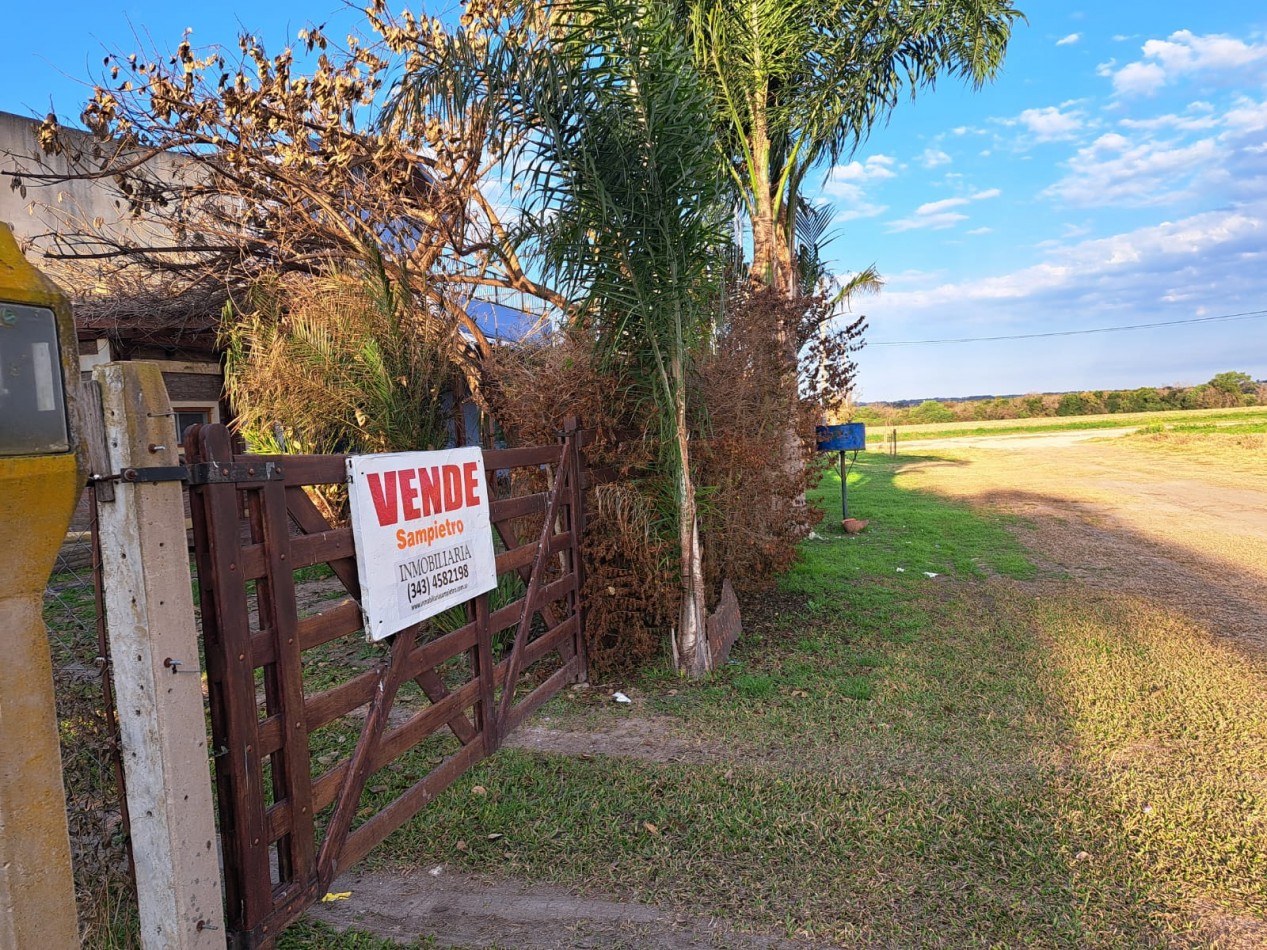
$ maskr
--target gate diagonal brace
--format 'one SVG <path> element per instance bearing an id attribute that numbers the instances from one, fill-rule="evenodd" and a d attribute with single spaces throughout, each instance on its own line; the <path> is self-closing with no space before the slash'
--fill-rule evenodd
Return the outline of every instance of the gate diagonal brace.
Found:
<path id="1" fill-rule="evenodd" d="M 113 476 L 97 477 L 97 481 L 119 481 L 130 483 L 184 482 L 190 485 L 271 481 L 283 479 L 283 471 L 280 465 L 272 461 L 246 464 L 233 464 L 214 462 L 204 462 L 186 465 L 128 468 Z"/>

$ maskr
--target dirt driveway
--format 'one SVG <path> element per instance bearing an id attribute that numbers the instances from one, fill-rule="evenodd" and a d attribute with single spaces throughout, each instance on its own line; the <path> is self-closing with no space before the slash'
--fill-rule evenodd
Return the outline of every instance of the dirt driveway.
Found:
<path id="1" fill-rule="evenodd" d="M 1154 438 L 1103 431 L 1004 436 L 904 444 L 903 452 L 928 456 L 903 468 L 898 484 L 993 506 L 1022 517 L 1022 539 L 1051 567 L 1082 583 L 1182 602 L 1216 634 L 1267 652 L 1267 451 L 1261 436 L 1185 442 L 1169 437 Z"/>

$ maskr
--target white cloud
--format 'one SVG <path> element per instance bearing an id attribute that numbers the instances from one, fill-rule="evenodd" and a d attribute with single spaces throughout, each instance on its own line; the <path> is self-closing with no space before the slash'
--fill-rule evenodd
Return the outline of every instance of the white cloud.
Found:
<path id="1" fill-rule="evenodd" d="M 860 183 L 895 178 L 897 173 L 893 170 L 896 161 L 888 156 L 880 154 L 867 157 L 863 162 L 855 160 L 845 165 L 833 166 L 828 175 L 828 185 L 835 183 Z"/>
<path id="2" fill-rule="evenodd" d="M 867 186 L 897 177 L 898 164 L 894 158 L 878 153 L 860 161 L 856 160 L 831 168 L 822 187 L 823 194 L 835 200 L 838 210 L 834 220 L 840 222 L 878 216 L 888 210 L 888 206 L 877 202 L 868 195 Z"/>
<path id="3" fill-rule="evenodd" d="M 1214 139 L 1206 138 L 1185 145 L 1147 140 L 1135 141 L 1117 133 L 1105 133 L 1088 146 L 1080 149 L 1067 164 L 1068 172 L 1064 177 L 1043 191 L 1042 195 L 1074 206 L 1101 207 L 1113 205 L 1139 207 L 1168 203 L 1185 194 L 1194 177 L 1216 166 L 1223 153 Z"/>
<path id="4" fill-rule="evenodd" d="M 1246 70 L 1267 65 L 1267 43 L 1250 43 L 1222 34 L 1197 35 L 1188 30 L 1180 30 L 1164 40 L 1150 39 L 1141 48 L 1142 58 L 1111 73 L 1115 91 L 1124 96 L 1151 94 L 1165 84 L 1200 73 L 1224 73 L 1243 79 Z"/>
<path id="5" fill-rule="evenodd" d="M 919 162 L 925 169 L 930 169 L 951 163 L 951 156 L 942 150 L 931 148 L 927 148 L 920 157 Z"/>
<path id="6" fill-rule="evenodd" d="M 1079 298 L 1089 294 L 1109 295 L 1126 288 L 1142 302 L 1159 299 L 1165 294 L 1187 293 L 1221 279 L 1222 274 L 1245 271 L 1242 261 L 1245 251 L 1261 247 L 1267 236 L 1267 218 L 1249 211 L 1217 211 L 1203 213 L 1175 222 L 1166 222 L 1106 238 L 1089 240 L 1057 248 L 1045 262 L 1004 275 L 942 285 L 927 289 L 888 292 L 883 298 L 886 309 L 937 309 L 952 305 L 959 309 L 973 301 L 1015 301 L 1057 296 Z M 1241 272 L 1242 284 L 1253 278 L 1261 287 L 1263 279 Z"/>
<path id="7" fill-rule="evenodd" d="M 1119 121 L 1119 126 L 1136 131 L 1157 131 L 1164 130 L 1187 131 L 1203 131 L 1216 127 L 1219 123 L 1218 119 L 1207 114 L 1200 115 L 1165 114 L 1144 119 L 1125 118 Z"/>
<path id="8" fill-rule="evenodd" d="M 1197 36 L 1190 31 L 1184 30 L 1175 33 L 1167 40 L 1148 40 L 1143 47 L 1144 57 L 1158 59 L 1169 72 L 1180 73 L 1209 68 L 1236 70 L 1267 57 L 1267 45 L 1250 45 L 1238 39 L 1222 35 Z"/>
<path id="9" fill-rule="evenodd" d="M 897 233 L 913 230 L 942 230 L 952 227 L 962 221 L 967 220 L 968 216 L 952 209 L 960 208 L 974 201 L 985 200 L 999 196 L 1002 192 L 997 187 L 979 191 L 967 196 L 958 196 L 925 203 L 917 207 L 913 215 L 889 222 L 885 228 L 891 233 Z"/>
<path id="10" fill-rule="evenodd" d="M 1082 119 L 1076 114 L 1062 112 L 1053 106 L 1040 109 L 1027 109 L 1021 113 L 1019 119 L 1039 141 L 1044 141 L 1068 137 L 1083 127 Z"/>
<path id="11" fill-rule="evenodd" d="M 846 221 L 878 216 L 887 210 L 887 206 L 873 202 L 867 196 L 863 188 L 859 185 L 846 182 L 830 183 L 823 190 L 834 199 L 838 210 L 834 220 Z"/>
<path id="12" fill-rule="evenodd" d="M 1267 101 L 1257 102 L 1247 98 L 1240 98 L 1236 103 L 1223 117 L 1224 124 L 1232 131 L 1241 132 L 1255 132 L 1267 129 Z"/>
<path id="13" fill-rule="evenodd" d="M 1087 124 L 1084 115 L 1079 109 L 1067 108 L 1075 103 L 1070 102 L 1055 106 L 1026 109 L 1013 118 L 996 120 L 1005 126 L 1023 128 L 1027 134 L 1021 145 L 1058 141 L 1074 138 Z"/>
<path id="14" fill-rule="evenodd" d="M 833 220 L 837 222 L 843 222 L 879 216 L 888 210 L 888 206 L 864 201 L 847 208 L 837 213 Z"/>
<path id="15" fill-rule="evenodd" d="M 1064 163 L 1064 174 L 1040 194 L 1072 207 L 1154 207 L 1191 199 L 1199 202 L 1194 208 L 1226 207 L 1267 196 L 1267 172 L 1258 156 L 1267 128 L 1267 101 L 1243 95 L 1216 110 L 1206 101 L 1191 102 L 1181 113 L 1138 114 L 1118 120 L 1116 131 L 1106 132 L 1078 150 Z"/>
<path id="16" fill-rule="evenodd" d="M 1162 66 L 1152 63 L 1137 62 L 1128 65 L 1113 75 L 1114 88 L 1118 93 L 1126 95 L 1141 95 L 1153 93 L 1166 82 L 1166 71 Z"/>
<path id="17" fill-rule="evenodd" d="M 1082 37 L 1081 33 L 1074 32 L 1058 40 L 1055 45 L 1059 46 L 1072 45 L 1078 43 Z"/>
<path id="18" fill-rule="evenodd" d="M 916 210 L 916 215 L 935 215 L 952 208 L 964 205 L 969 202 L 969 198 L 959 197 L 955 197 L 926 203 L 919 206 Z"/>
<path id="19" fill-rule="evenodd" d="M 833 199 L 838 209 L 834 220 L 840 222 L 875 217 L 888 210 L 888 206 L 875 201 L 867 194 L 867 185 L 897 177 L 895 159 L 885 155 L 873 155 L 862 161 L 853 161 L 845 165 L 835 166 L 830 170 L 822 187 L 823 194 Z"/>
<path id="20" fill-rule="evenodd" d="M 941 212 L 937 213 L 918 213 L 914 216 L 889 222 L 886 229 L 893 234 L 917 229 L 932 230 L 943 230 L 949 228 L 962 221 L 967 220 L 968 216 L 960 213 L 950 212 Z"/>
<path id="21" fill-rule="evenodd" d="M 983 235 L 992 233 L 993 229 L 985 226 L 967 230 L 964 234 L 972 236 Z"/>

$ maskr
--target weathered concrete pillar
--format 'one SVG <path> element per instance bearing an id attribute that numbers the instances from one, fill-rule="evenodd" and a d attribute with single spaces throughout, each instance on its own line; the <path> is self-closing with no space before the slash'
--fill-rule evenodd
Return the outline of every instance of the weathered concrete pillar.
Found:
<path id="1" fill-rule="evenodd" d="M 125 771 L 137 883 L 142 946 L 147 950 L 223 950 L 225 938 L 218 849 L 216 845 L 208 747 L 181 482 L 118 482 L 113 500 L 98 505 L 104 596 Z M 94 374 L 101 388 L 109 466 L 112 471 L 177 466 L 179 445 L 160 368 L 145 362 L 121 362 L 95 367 Z"/>

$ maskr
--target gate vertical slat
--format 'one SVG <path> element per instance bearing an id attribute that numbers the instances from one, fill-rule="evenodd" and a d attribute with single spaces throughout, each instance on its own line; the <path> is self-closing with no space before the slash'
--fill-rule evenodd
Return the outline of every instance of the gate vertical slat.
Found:
<path id="1" fill-rule="evenodd" d="M 493 526 L 500 540 L 507 549 L 517 547 L 519 542 L 510 526 L 510 520 L 494 521 Z M 563 621 L 552 604 L 543 604 L 539 608 L 548 624 L 552 627 Z M 516 568 L 516 572 L 526 586 L 531 578 L 532 568 L 530 564 Z M 560 478 L 567 463 L 565 445 L 560 451 L 560 456 L 556 466 L 556 478 Z M 494 497 L 493 486 L 494 473 L 490 469 L 488 473 L 489 487 L 489 498 Z M 569 643 L 564 649 L 562 655 L 565 660 L 570 660 L 572 647 Z"/>
<path id="2" fill-rule="evenodd" d="M 226 915 L 230 928 L 245 932 L 272 910 L 272 891 L 264 810 L 262 769 L 259 755 L 253 658 L 246 587 L 238 568 L 241 505 L 236 484 L 215 483 L 191 487 L 190 494 L 201 597 L 202 619 L 212 713 L 213 739 L 217 749 L 217 775 L 226 884 Z M 186 454 L 189 462 L 232 462 L 228 432 L 223 426 L 194 426 L 186 433 Z"/>
<path id="3" fill-rule="evenodd" d="M 564 494 L 564 482 L 567 477 L 568 440 L 560 447 L 559 462 L 556 467 L 555 485 L 550 493 L 550 499 L 528 580 L 521 616 L 517 628 L 498 710 L 499 731 L 503 730 L 514 701 L 515 686 L 522 666 L 523 654 L 532 625 L 532 617 L 537 611 L 546 558 L 545 552 L 549 538 L 553 535 L 560 502 Z"/>
<path id="4" fill-rule="evenodd" d="M 289 537 L 286 492 L 282 481 L 269 481 L 252 494 L 252 520 L 258 519 L 259 540 L 264 543 L 269 573 L 257 581 L 260 628 L 272 630 L 276 661 L 266 673 L 265 682 L 271 685 L 267 713 L 282 717 L 282 748 L 271 757 L 276 803 L 287 802 L 290 832 L 278 844 L 279 880 L 282 884 L 311 881 L 316 867 L 312 805 L 312 785 L 307 726 L 304 710 L 303 673 L 293 570 L 289 567 Z"/>
<path id="5" fill-rule="evenodd" d="M 287 510 L 301 530 L 308 534 L 318 534 L 328 530 L 330 526 L 307 495 L 302 487 L 291 485 L 285 488 Z M 330 561 L 328 565 L 352 598 L 359 600 L 360 596 L 359 576 L 354 558 L 349 557 Z"/>
<path id="6" fill-rule="evenodd" d="M 479 699 L 476 709 L 476 727 L 482 738 L 484 754 L 491 755 L 498 749 L 500 732 L 497 721 L 494 701 L 495 683 L 495 665 L 492 654 L 490 615 L 490 595 L 486 592 L 475 599 L 476 646 L 472 655 L 472 673 L 479 683 Z"/>
<path id="7" fill-rule="evenodd" d="M 585 490 L 582 480 L 581 432 L 576 417 L 569 417 L 565 424 L 565 433 L 570 437 L 571 455 L 567 462 L 571 479 L 571 494 L 569 508 L 569 526 L 571 534 L 570 562 L 569 569 L 577 576 L 576 587 L 570 599 L 573 614 L 577 617 L 573 651 L 577 661 L 576 681 L 583 682 L 588 678 L 587 657 L 584 641 L 584 624 L 583 620 L 585 575 L 581 548 L 585 527 Z"/>

